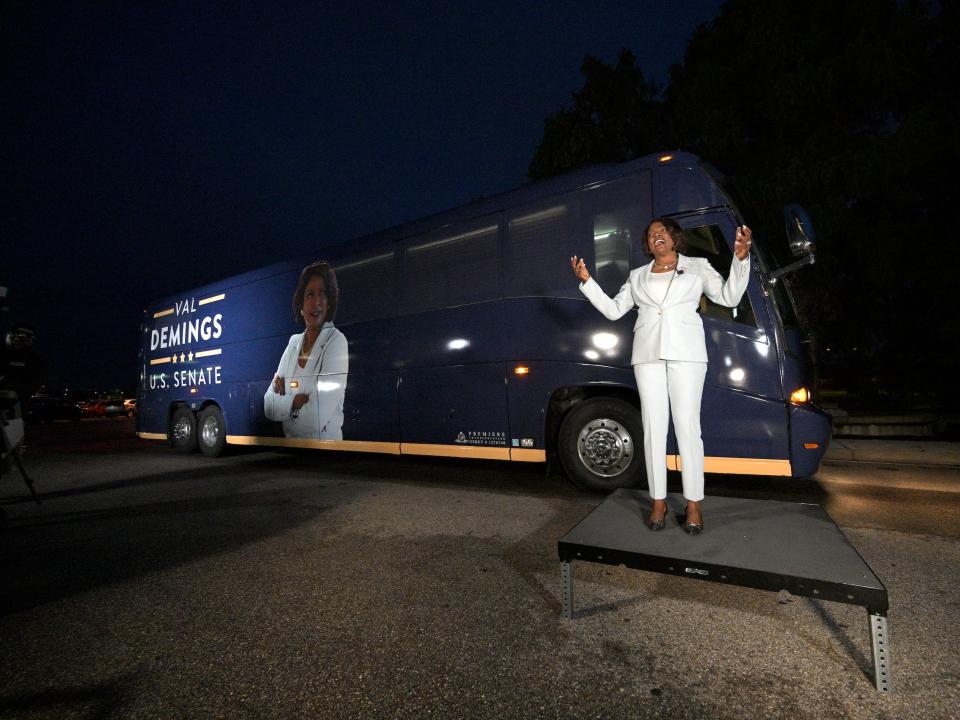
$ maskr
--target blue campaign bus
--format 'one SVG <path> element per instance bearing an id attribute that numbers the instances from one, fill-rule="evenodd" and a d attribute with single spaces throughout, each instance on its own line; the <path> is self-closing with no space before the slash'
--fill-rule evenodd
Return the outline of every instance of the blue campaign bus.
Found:
<path id="1" fill-rule="evenodd" d="M 687 230 L 689 254 L 706 257 L 724 277 L 728 275 L 736 225 L 746 222 L 725 177 L 693 155 L 678 152 L 577 171 L 317 251 L 317 257 L 276 264 L 161 299 L 146 308 L 141 327 L 138 432 L 141 437 L 166 441 L 176 450 L 218 455 L 226 445 L 256 445 L 535 462 L 558 458 L 567 474 L 580 486 L 601 491 L 645 483 L 639 403 L 630 361 L 633 313 L 614 323 L 603 318 L 580 292 L 568 259 L 579 254 L 608 295 L 616 294 L 631 268 L 647 263 L 641 232 L 654 216 L 672 216 Z M 700 307 L 710 360 L 701 408 L 706 472 L 804 477 L 814 474 L 831 438 L 830 418 L 812 404 L 812 366 L 790 294 L 778 277 L 812 260 L 812 229 L 800 206 L 789 206 L 788 235 L 800 260 L 785 268 L 776 266 L 763 237 L 754 243 L 751 282 L 738 308 L 720 307 L 703 298 Z M 273 380 L 304 325 L 294 322 L 291 302 L 302 268 L 320 258 L 335 270 L 339 293 L 335 315 L 337 367 L 327 370 L 323 361 L 298 380 L 281 380 L 291 394 L 309 388 L 311 399 L 281 421 L 270 407 Z M 294 429 L 297 412 L 311 414 L 313 436 Z M 668 468 L 680 468 L 673 435 L 668 439 Z"/>

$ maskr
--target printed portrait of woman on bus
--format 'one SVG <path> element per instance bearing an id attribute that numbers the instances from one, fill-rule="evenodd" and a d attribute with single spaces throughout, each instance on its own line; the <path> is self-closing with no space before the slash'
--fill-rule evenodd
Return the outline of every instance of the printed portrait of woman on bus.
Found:
<path id="1" fill-rule="evenodd" d="M 284 433 L 286 437 L 328 440 L 342 440 L 343 411 L 348 370 L 348 344 L 346 338 L 333 324 L 339 301 L 339 290 L 334 269 L 322 260 L 303 268 L 294 292 L 292 305 L 295 321 L 304 323 L 305 331 L 291 337 L 284 351 L 273 379 L 264 394 L 264 414 L 271 420 L 282 422 Z"/>

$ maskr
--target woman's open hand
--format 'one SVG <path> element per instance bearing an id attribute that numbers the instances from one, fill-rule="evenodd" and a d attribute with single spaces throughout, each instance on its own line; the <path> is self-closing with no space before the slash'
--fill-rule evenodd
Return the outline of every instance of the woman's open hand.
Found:
<path id="1" fill-rule="evenodd" d="M 272 385 L 273 392 L 278 395 L 285 395 L 285 387 L 284 378 L 278 374 L 275 374 Z"/>
<path id="2" fill-rule="evenodd" d="M 746 258 L 749 253 L 752 242 L 752 231 L 747 225 L 737 226 L 734 251 L 737 258 L 742 261 Z"/>
<path id="3" fill-rule="evenodd" d="M 582 282 L 586 282 L 590 279 L 590 275 L 586 267 L 583 259 L 573 255 L 571 258 L 571 266 L 577 278 Z"/>

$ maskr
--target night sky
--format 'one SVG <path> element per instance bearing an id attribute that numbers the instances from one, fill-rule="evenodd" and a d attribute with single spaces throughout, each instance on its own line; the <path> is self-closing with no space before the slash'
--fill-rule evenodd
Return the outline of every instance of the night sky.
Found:
<path id="1" fill-rule="evenodd" d="M 3 187 L 0 203 L 0 283 L 11 288 L 4 325 L 17 320 L 34 324 L 51 383 L 89 388 L 132 387 L 136 378 L 137 326 L 147 301 L 271 262 L 307 255 L 323 258 L 323 246 L 522 185 L 546 117 L 564 105 L 583 84 L 578 68 L 588 52 L 612 64 L 621 48 L 632 49 L 647 78 L 664 87 L 694 28 L 716 16 L 722 0 L 655 0 L 628 2 L 511 2 L 252 3 L 4 3 L 1 28 L 2 50 Z"/>

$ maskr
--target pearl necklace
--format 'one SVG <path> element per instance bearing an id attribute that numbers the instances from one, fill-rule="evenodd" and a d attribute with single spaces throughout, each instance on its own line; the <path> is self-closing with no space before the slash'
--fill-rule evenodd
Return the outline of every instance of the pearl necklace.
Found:
<path id="1" fill-rule="evenodd" d="M 666 270 L 674 267 L 677 263 L 676 259 L 674 262 L 667 265 L 662 265 L 658 263 L 655 262 L 655 267 L 659 269 Z"/>

